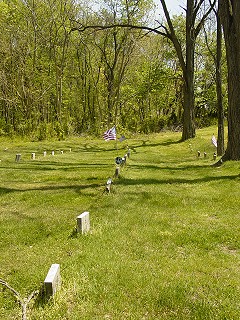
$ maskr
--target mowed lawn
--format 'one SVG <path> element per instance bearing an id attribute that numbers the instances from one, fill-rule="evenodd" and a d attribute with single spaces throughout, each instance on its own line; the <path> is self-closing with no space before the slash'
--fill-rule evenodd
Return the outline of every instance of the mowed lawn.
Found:
<path id="1" fill-rule="evenodd" d="M 26 298 L 35 290 L 41 291 L 28 305 L 28 319 L 43 320 L 67 319 L 72 320 L 112 319 L 116 320 L 171 319 L 183 320 L 194 319 L 240 319 L 240 162 L 228 162 L 219 167 L 212 167 L 215 148 L 211 143 L 211 137 L 217 128 L 213 127 L 197 131 L 197 138 L 180 143 L 181 133 L 168 132 L 146 136 L 129 136 L 124 142 L 105 141 L 87 136 L 59 141 L 34 142 L 4 138 L 0 138 L 0 277 L 21 294 L 22 298 Z M 21 308 L 9 289 L 0 284 L 0 320 L 21 319 Z M 61 288 L 52 299 L 46 300 L 41 294 L 42 286 L 50 266 L 55 263 L 60 264 L 62 281 Z M 89 233 L 82 235 L 75 233 L 76 217 L 84 211 L 89 211 L 91 228 Z M 120 169 L 120 178 L 114 177 L 116 156 L 124 157 L 128 145 L 131 153 L 126 165 Z M 110 176 L 113 180 L 110 195 L 104 192 L 106 182 Z M 15 162 L 16 153 L 22 154 L 20 162 Z M 35 160 L 30 158 L 33 152 L 37 155 Z"/>

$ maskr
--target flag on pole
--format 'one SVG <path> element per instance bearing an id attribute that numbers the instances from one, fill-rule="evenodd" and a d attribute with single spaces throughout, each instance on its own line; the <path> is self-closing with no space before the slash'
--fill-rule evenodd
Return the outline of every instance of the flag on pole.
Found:
<path id="1" fill-rule="evenodd" d="M 212 139 L 212 143 L 216 148 L 217 146 L 217 140 L 215 136 L 213 134 Z"/>
<path id="2" fill-rule="evenodd" d="M 126 138 L 123 134 L 119 139 L 120 142 L 124 141 L 125 139 L 126 141 Z"/>
<path id="3" fill-rule="evenodd" d="M 104 133 L 103 137 L 105 141 L 114 140 L 116 140 L 116 130 L 115 126 L 105 132 Z"/>

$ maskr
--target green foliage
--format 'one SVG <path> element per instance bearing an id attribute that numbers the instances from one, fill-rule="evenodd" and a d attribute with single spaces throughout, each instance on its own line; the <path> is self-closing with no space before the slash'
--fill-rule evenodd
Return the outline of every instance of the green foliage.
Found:
<path id="1" fill-rule="evenodd" d="M 61 141 L 55 140 L 32 142 L 25 140 L 1 138 L 0 161 L 1 184 L 0 189 L 0 222 L 1 263 L 0 276 L 26 298 L 33 290 L 40 289 L 51 263 L 61 263 L 62 287 L 53 299 L 45 301 L 39 297 L 29 305 L 29 319 L 106 319 L 200 319 L 239 319 L 239 231 L 239 162 L 228 162 L 219 168 L 213 167 L 212 155 L 215 149 L 211 142 L 212 133 L 218 128 L 212 127 L 197 132 L 197 137 L 187 142 L 180 142 L 181 134 L 169 132 L 159 134 L 131 136 L 116 149 L 114 141 L 108 143 L 88 136 Z M 20 318 L 20 307 L 7 289 L 0 288 L 0 318 L 7 320 Z M 132 150 L 126 166 L 120 169 L 120 178 L 114 180 L 111 194 L 104 194 L 106 180 L 115 173 L 115 156 L 125 155 L 127 144 Z M 91 232 L 83 236 L 75 234 L 76 217 L 84 211 L 90 211 Z M 21 153 L 22 159 L 18 164 L 14 161 L 16 153 Z M 36 160 L 31 160 L 31 152 L 36 152 Z M 201 150 L 201 157 L 197 157 L 197 150 Z M 51 156 L 51 150 L 55 150 L 55 156 Z M 47 157 L 42 155 L 46 149 Z M 205 150 L 207 157 L 202 157 Z"/>
<path id="2" fill-rule="evenodd" d="M 2 36 L 0 40 L 0 71 L 1 77 L 0 98 L 0 135 L 11 134 L 35 137 L 40 140 L 56 136 L 61 139 L 72 133 L 82 134 L 83 133 L 100 134 L 101 124 L 118 123 L 128 131 L 143 132 L 158 132 L 164 128 L 175 128 L 181 125 L 182 119 L 183 88 L 182 77 L 176 53 L 170 41 L 158 35 L 149 33 L 143 37 L 143 31 L 125 28 L 115 28 L 96 32 L 90 29 L 84 32 L 72 31 L 72 28 L 87 24 L 130 23 L 140 25 L 151 25 L 152 1 L 102 1 L 99 5 L 98 14 L 91 11 L 91 1 L 86 4 L 80 4 L 70 0 L 44 1 L 14 1 L 0 1 L 0 29 Z M 197 125 L 201 127 L 214 123 L 216 116 L 216 98 L 214 78 L 214 62 L 202 33 L 196 48 L 196 107 Z M 185 34 L 184 36 L 185 18 L 181 15 L 173 17 L 173 24 L 184 50 Z M 227 108 L 226 97 L 226 71 L 224 67 L 223 83 L 225 108 Z M 207 35 L 211 40 L 210 50 L 214 53 L 214 30 Z"/>

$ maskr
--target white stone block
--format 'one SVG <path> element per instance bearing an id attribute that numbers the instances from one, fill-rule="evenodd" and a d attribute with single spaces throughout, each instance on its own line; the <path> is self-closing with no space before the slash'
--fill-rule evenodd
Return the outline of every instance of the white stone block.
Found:
<path id="1" fill-rule="evenodd" d="M 60 266 L 59 264 L 52 264 L 45 279 L 44 284 L 46 295 L 53 295 L 60 289 L 61 285 Z"/>
<path id="2" fill-rule="evenodd" d="M 35 153 L 32 153 L 31 155 L 31 159 L 35 160 Z"/>
<path id="3" fill-rule="evenodd" d="M 45 150 L 43 153 L 44 158 L 45 156 L 46 158 L 47 153 Z"/>
<path id="4" fill-rule="evenodd" d="M 77 232 L 84 234 L 85 233 L 89 231 L 90 229 L 90 221 L 89 212 L 85 211 L 87 212 L 84 212 L 80 215 L 77 217 Z"/>

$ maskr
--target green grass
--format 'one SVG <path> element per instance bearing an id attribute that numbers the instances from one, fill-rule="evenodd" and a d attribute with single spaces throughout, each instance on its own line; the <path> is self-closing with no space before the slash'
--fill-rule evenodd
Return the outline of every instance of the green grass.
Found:
<path id="1" fill-rule="evenodd" d="M 134 136 L 126 142 L 118 143 L 118 151 L 113 143 L 87 137 L 74 138 L 64 141 L 35 142 L 0 139 L 0 277 L 6 281 L 24 297 L 41 286 L 52 263 L 59 263 L 61 267 L 62 287 L 52 300 L 46 301 L 39 296 L 29 304 L 28 318 L 38 320 L 59 319 L 112 319 L 117 320 L 164 319 L 227 319 L 240 319 L 240 276 L 240 237 L 240 175 L 238 162 L 228 162 L 218 168 L 212 167 L 215 148 L 211 145 L 211 137 L 216 127 L 197 131 L 197 138 L 180 143 L 180 133 L 165 133 L 147 136 Z M 21 319 L 21 309 L 8 289 L 0 286 L 0 319 Z M 123 156 L 127 150 L 127 142 L 132 150 L 126 167 L 122 168 L 118 179 L 114 179 L 111 194 L 104 193 L 105 182 L 115 173 L 115 156 Z M 75 236 L 76 217 L 84 211 L 90 211 L 91 230 L 88 234 Z M 23 159 L 18 163 L 14 162 L 16 153 L 21 153 Z M 36 152 L 36 160 L 31 160 L 31 152 Z M 197 157 L 197 150 L 201 150 L 201 158 Z M 55 149 L 55 157 L 49 153 Z M 203 158 L 203 152 L 207 152 L 207 158 Z M 47 149 L 47 157 L 42 155 Z"/>

